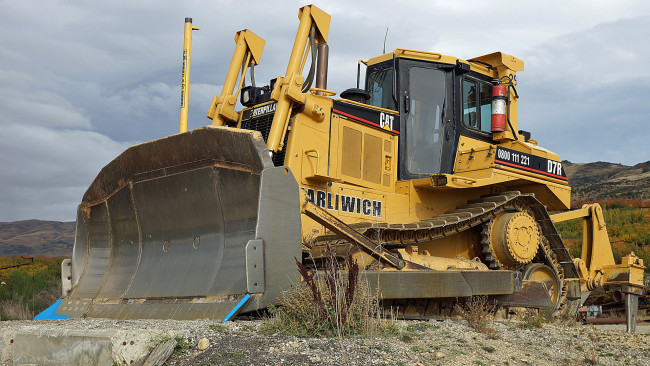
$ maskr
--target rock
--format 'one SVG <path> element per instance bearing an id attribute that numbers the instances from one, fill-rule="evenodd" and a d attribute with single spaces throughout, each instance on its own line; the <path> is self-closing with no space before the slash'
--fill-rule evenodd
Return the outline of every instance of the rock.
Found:
<path id="1" fill-rule="evenodd" d="M 198 343 L 197 347 L 199 351 L 202 351 L 208 348 L 210 344 L 209 340 L 206 338 L 201 338 L 198 342 Z"/>
<path id="2" fill-rule="evenodd" d="M 436 354 L 436 358 L 444 358 L 447 356 L 442 352 L 437 352 Z"/>
<path id="3" fill-rule="evenodd" d="M 321 358 L 317 355 L 312 355 L 314 356 L 310 356 L 309 359 L 312 362 L 317 363 L 321 362 Z"/>

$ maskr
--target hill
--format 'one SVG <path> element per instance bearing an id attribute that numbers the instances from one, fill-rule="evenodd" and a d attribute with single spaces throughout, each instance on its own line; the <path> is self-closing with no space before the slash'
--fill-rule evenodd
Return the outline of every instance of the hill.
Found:
<path id="1" fill-rule="evenodd" d="M 6 222 L 0 222 L 0 256 L 15 256 L 19 255 L 61 257 L 71 257 L 74 240 L 75 222 L 66 222 L 35 220 L 22 220 L 24 221 Z"/>
<path id="2" fill-rule="evenodd" d="M 650 199 L 650 161 L 632 166 L 602 162 L 579 164 L 564 161 L 563 165 L 572 189 L 572 201 L 624 199 Z M 15 256 L 19 255 L 42 256 L 56 256 L 71 257 L 74 240 L 74 222 L 62 222 L 35 220 L 25 220 L 12 222 L 0 222 L 0 256 Z"/>
<path id="3" fill-rule="evenodd" d="M 645 200 L 650 199 L 650 161 L 632 166 L 628 166 L 604 162 L 599 162 L 580 164 L 574 164 L 564 160 L 563 165 L 572 189 L 572 201 L 597 200 L 625 199 L 638 200 L 638 199 Z"/>

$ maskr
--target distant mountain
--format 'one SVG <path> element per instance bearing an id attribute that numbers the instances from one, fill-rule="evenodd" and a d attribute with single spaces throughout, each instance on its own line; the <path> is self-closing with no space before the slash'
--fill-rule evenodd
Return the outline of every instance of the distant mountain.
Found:
<path id="1" fill-rule="evenodd" d="M 604 162 L 599 162 L 580 164 L 574 164 L 564 160 L 563 165 L 572 189 L 572 201 L 589 200 L 628 199 L 650 199 L 650 161 L 632 166 L 628 166 Z"/>
<path id="2" fill-rule="evenodd" d="M 75 222 L 65 222 L 34 220 L 23 220 L 25 221 L 5 222 L 0 222 L 0 256 L 9 256 L 26 255 L 30 256 L 71 257 L 74 240 Z"/>
<path id="3" fill-rule="evenodd" d="M 650 199 L 650 161 L 632 166 L 602 162 L 574 164 L 564 160 L 563 165 L 572 189 L 572 201 L 586 200 L 627 199 Z M 62 222 L 35 220 L 26 220 L 11 222 L 0 222 L 0 256 L 16 256 L 18 255 L 71 257 L 74 240 L 74 222 Z"/>

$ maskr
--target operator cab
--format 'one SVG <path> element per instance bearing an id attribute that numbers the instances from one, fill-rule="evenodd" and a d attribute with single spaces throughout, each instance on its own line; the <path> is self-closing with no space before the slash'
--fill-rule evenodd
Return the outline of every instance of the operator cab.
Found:
<path id="1" fill-rule="evenodd" d="M 366 72 L 366 82 L 365 89 L 370 97 L 367 104 L 399 112 L 399 139 L 398 180 L 414 179 L 441 173 L 453 173 L 454 163 L 459 137 L 463 135 L 487 142 L 494 142 L 491 127 L 492 84 L 497 83 L 497 67 L 480 60 L 462 61 L 452 57 L 425 52 L 402 50 L 398 49 L 394 53 L 385 55 L 369 60 Z M 480 57 L 480 59 L 496 58 L 503 54 L 499 53 Z M 523 61 L 513 58 L 522 64 L 517 69 L 523 69 Z"/>

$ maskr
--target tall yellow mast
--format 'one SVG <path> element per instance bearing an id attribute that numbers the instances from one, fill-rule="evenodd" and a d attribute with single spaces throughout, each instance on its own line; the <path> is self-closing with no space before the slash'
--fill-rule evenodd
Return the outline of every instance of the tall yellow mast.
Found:
<path id="1" fill-rule="evenodd" d="M 192 25 L 192 18 L 185 18 L 183 55 L 183 61 L 181 91 L 180 129 L 180 133 L 186 132 L 188 127 L 188 112 L 189 92 L 190 70 L 191 48 L 192 30 L 199 30 L 199 28 Z"/>

